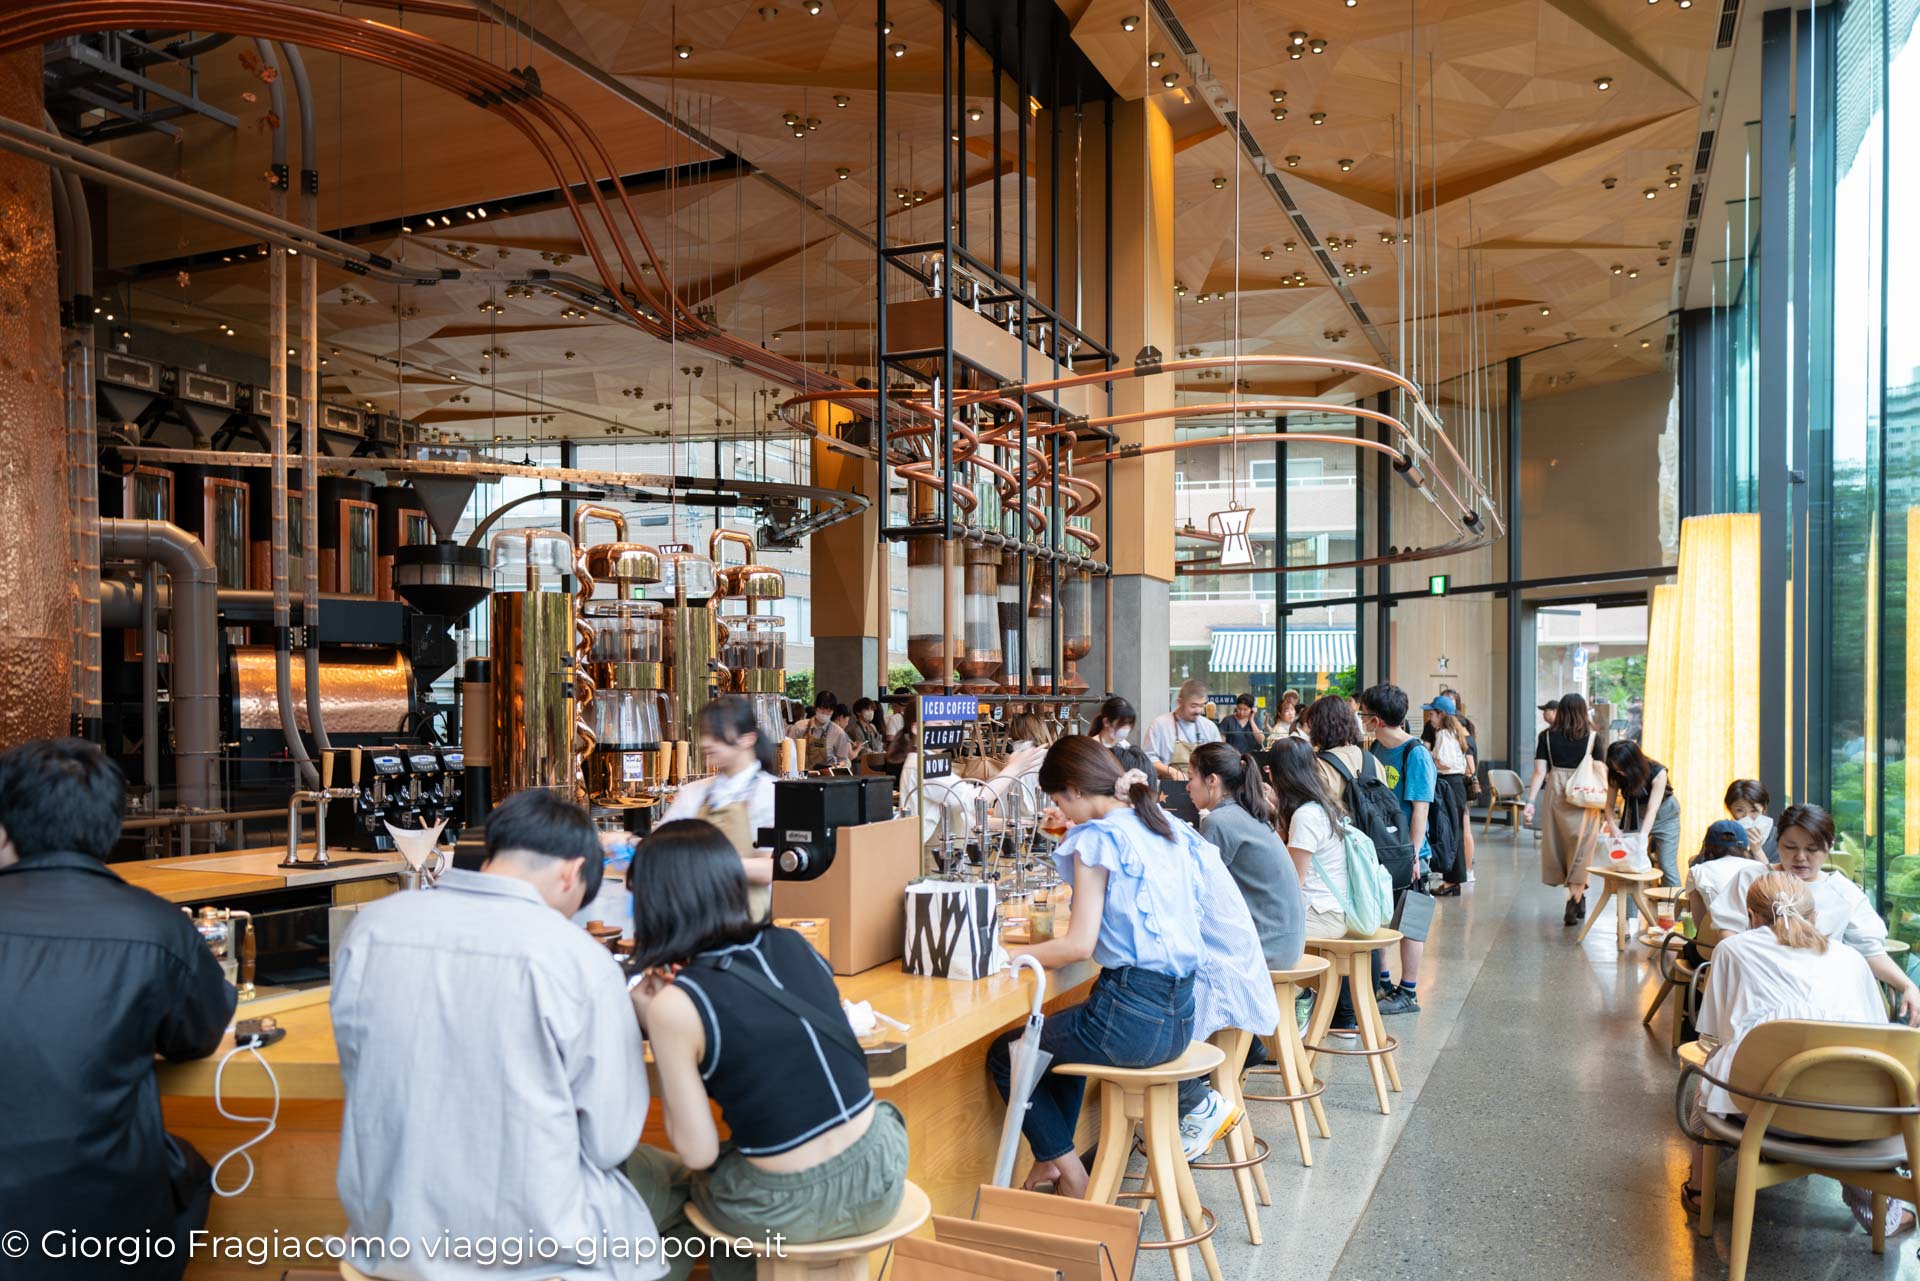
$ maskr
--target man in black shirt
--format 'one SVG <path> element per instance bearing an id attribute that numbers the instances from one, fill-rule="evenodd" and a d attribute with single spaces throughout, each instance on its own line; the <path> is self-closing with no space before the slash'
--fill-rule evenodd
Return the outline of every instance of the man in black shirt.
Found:
<path id="1" fill-rule="evenodd" d="M 1 1272 L 11 1281 L 104 1277 L 177 1281 L 187 1265 L 187 1234 L 205 1224 L 210 1188 L 208 1166 L 190 1146 L 165 1134 L 153 1058 L 202 1058 L 219 1047 L 237 996 L 190 920 L 179 908 L 124 882 L 102 862 L 118 839 L 125 786 L 120 770 L 94 746 L 79 740 L 29 742 L 0 755 L 0 975 L 0 1100 L 0 1230 L 26 1233 L 24 1255 L 9 1249 Z M 75 1240 L 110 1236 L 157 1239 L 141 1253 L 171 1252 L 124 1267 L 75 1256 Z"/>

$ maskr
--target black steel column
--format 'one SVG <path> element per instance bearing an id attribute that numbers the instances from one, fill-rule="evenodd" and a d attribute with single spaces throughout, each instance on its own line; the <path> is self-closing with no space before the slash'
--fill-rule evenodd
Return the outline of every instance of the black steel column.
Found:
<path id="1" fill-rule="evenodd" d="M 559 466 L 564 469 L 573 469 L 577 462 L 577 448 L 575 442 L 570 438 L 562 440 L 559 445 Z M 564 499 L 561 504 L 561 528 L 570 534 L 573 529 L 576 509 L 576 502 L 571 499 Z M 669 466 L 669 472 L 677 471 L 677 467 Z"/>
<path id="2" fill-rule="evenodd" d="M 1680 312 L 1678 320 L 1677 366 L 1678 426 L 1678 459 L 1679 467 L 1677 505 L 1680 519 L 1713 511 L 1712 470 L 1714 313 L 1711 309 L 1697 308 Z"/>
<path id="3" fill-rule="evenodd" d="M 1793 248 L 1793 286 L 1797 298 L 1792 336 L 1792 396 L 1789 408 L 1788 466 L 1793 595 L 1790 625 L 1796 634 L 1791 641 L 1792 666 L 1790 690 L 1805 691 L 1808 683 L 1809 657 L 1807 641 L 1811 621 L 1825 616 L 1812 614 L 1808 556 L 1809 492 L 1806 482 L 1809 468 L 1810 352 L 1809 302 L 1815 290 L 1812 274 L 1812 143 L 1817 120 L 1825 114 L 1815 109 L 1813 13 L 1806 11 L 1796 14 L 1795 96 L 1792 128 L 1794 181 Z M 1804 698 L 1786 699 L 1786 715 L 1794 720 L 1786 793 L 1796 803 L 1810 798 L 1807 789 L 1809 747 L 1812 725 Z"/>
<path id="4" fill-rule="evenodd" d="M 1376 571 L 1376 618 L 1377 684 L 1392 680 L 1392 642 L 1391 631 L 1393 596 L 1390 565 L 1382 564 Z M 1378 454 L 1376 465 L 1375 500 L 1376 512 L 1375 555 L 1387 555 L 1393 537 L 1391 513 L 1394 476 L 1390 461 L 1385 454 Z M 1356 550 L 1364 543 L 1360 533 L 1364 528 L 1364 504 L 1357 507 Z M 1383 413 L 1391 413 L 1391 393 L 1382 392 L 1374 406 Z M 1392 444 L 1386 423 L 1377 423 L 1377 437 L 1383 443 Z M 1356 591 L 1362 590 L 1365 573 L 1364 569 L 1356 571 Z M 1364 430 L 1357 421 L 1356 430 Z"/>
<path id="5" fill-rule="evenodd" d="M 1277 714 L 1280 696 L 1288 686 L 1289 668 L 1287 649 L 1287 636 L 1290 620 L 1288 583 L 1290 576 L 1283 568 L 1290 562 L 1288 532 L 1289 521 L 1288 464 L 1288 447 L 1284 441 L 1277 441 L 1274 450 L 1276 482 L 1275 515 L 1276 546 L 1275 551 L 1275 579 L 1274 674 L 1274 709 Z M 1276 415 L 1274 431 L 1282 434 L 1288 430 L 1286 415 Z"/>
<path id="6" fill-rule="evenodd" d="M 1808 589 L 1804 610 L 1798 613 L 1796 654 L 1805 654 L 1807 678 L 1802 686 L 1806 739 L 1821 738 L 1822 746 L 1807 753 L 1804 797 L 1827 798 L 1831 787 L 1831 756 L 1825 747 L 1830 728 L 1833 576 L 1831 527 L 1833 434 L 1832 430 L 1833 292 L 1825 283 L 1833 280 L 1835 115 L 1828 107 L 1833 100 L 1836 24 L 1827 13 L 1813 23 L 1810 89 L 1802 94 L 1801 120 L 1809 138 L 1812 159 L 1802 183 L 1818 194 L 1806 226 L 1813 245 L 1804 314 L 1810 338 L 1810 356 L 1804 376 L 1819 407 L 1810 411 L 1802 490 L 1806 503 L 1804 580 Z"/>
<path id="7" fill-rule="evenodd" d="M 1786 687 L 1786 598 L 1791 532 L 1788 522 L 1787 484 L 1789 429 L 1788 394 L 1792 344 L 1788 306 L 1793 284 L 1789 232 L 1791 200 L 1791 143 L 1792 10 L 1778 9 L 1762 14 L 1759 275 L 1759 380 L 1757 404 L 1757 482 L 1760 529 L 1758 614 L 1760 620 L 1758 688 L 1775 696 Z M 1786 795 L 1785 719 L 1759 726 L 1759 779 L 1774 795 Z M 1791 716 L 1791 700 L 1777 698 L 1778 717 Z"/>
<path id="8" fill-rule="evenodd" d="M 1506 631 L 1507 670 L 1506 693 L 1507 726 L 1506 758 L 1510 769 L 1520 769 L 1533 720 L 1526 714 L 1533 710 L 1532 669 L 1523 657 L 1530 651 L 1524 636 L 1525 613 L 1518 583 L 1524 580 L 1522 499 L 1520 489 L 1523 423 L 1520 356 L 1505 361 L 1507 513 L 1506 554 L 1507 606 Z"/>

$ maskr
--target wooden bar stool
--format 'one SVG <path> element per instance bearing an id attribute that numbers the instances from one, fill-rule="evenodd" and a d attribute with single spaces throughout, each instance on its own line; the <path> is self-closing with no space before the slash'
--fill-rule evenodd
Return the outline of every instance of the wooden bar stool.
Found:
<path id="1" fill-rule="evenodd" d="M 1225 1136 L 1228 1160 L 1188 1162 L 1191 1169 L 1233 1172 L 1247 1225 L 1250 1244 L 1262 1245 L 1257 1206 L 1270 1206 L 1272 1201 L 1262 1167 L 1270 1156 L 1270 1145 L 1254 1133 L 1251 1114 L 1246 1108 L 1241 1082 L 1253 1034 L 1239 1029 L 1222 1029 L 1209 1038 L 1209 1044 L 1221 1050 L 1224 1058 L 1210 1073 L 1210 1086 L 1224 1097 L 1240 1118 Z"/>
<path id="2" fill-rule="evenodd" d="M 1398 943 L 1404 936 L 1397 930 L 1383 929 L 1368 938 L 1306 939 L 1307 950 L 1324 957 L 1331 963 L 1319 982 L 1313 1015 L 1304 1046 L 1310 1073 L 1316 1054 L 1365 1057 L 1374 1083 L 1379 1108 L 1383 1115 L 1390 1114 L 1389 1087 L 1393 1093 L 1403 1090 L 1394 1055 L 1400 1041 L 1387 1034 L 1377 1005 L 1371 973 L 1371 954 Z M 1362 1048 L 1332 1047 L 1326 1041 L 1338 998 L 1341 978 L 1347 978 Z"/>
<path id="3" fill-rule="evenodd" d="M 1169 1252 L 1176 1281 L 1193 1281 L 1188 1247 L 1198 1245 L 1210 1281 L 1224 1281 L 1211 1239 L 1218 1226 L 1213 1212 L 1200 1203 L 1190 1168 L 1184 1159 L 1179 1126 L 1178 1087 L 1183 1080 L 1212 1073 L 1226 1057 L 1215 1045 L 1195 1042 L 1176 1060 L 1150 1068 L 1133 1069 L 1091 1064 L 1054 1064 L 1052 1072 L 1083 1077 L 1100 1085 L 1101 1128 L 1098 1148 L 1085 1200 L 1108 1204 L 1124 1199 L 1151 1199 L 1157 1203 L 1166 1240 L 1142 1243 L 1141 1249 Z M 1133 1148 L 1132 1137 L 1136 1127 L 1142 1132 L 1148 1165 L 1148 1189 L 1139 1193 L 1122 1193 L 1121 1186 Z M 1184 1236 L 1189 1219 L 1200 1228 L 1194 1236 Z"/>
<path id="4" fill-rule="evenodd" d="M 881 1228 L 860 1236 L 807 1243 L 755 1244 L 752 1251 L 757 1256 L 756 1275 L 761 1281 L 867 1281 L 871 1274 L 869 1263 L 870 1255 L 917 1231 L 932 1215 L 929 1197 L 918 1185 L 908 1181 L 900 1206 L 891 1220 Z M 693 1226 L 715 1240 L 732 1240 L 734 1235 L 718 1227 L 690 1200 L 684 1210 Z"/>
<path id="5" fill-rule="evenodd" d="M 1330 967 L 1325 956 L 1304 955 L 1294 968 L 1268 971 L 1282 1016 L 1280 1025 L 1268 1042 L 1273 1065 L 1248 1068 L 1245 1075 L 1280 1075 L 1284 1092 L 1276 1094 L 1241 1092 L 1246 1100 L 1288 1103 L 1303 1166 L 1313 1166 L 1305 1109 L 1310 1105 L 1321 1139 L 1330 1138 L 1330 1131 L 1321 1100 L 1326 1085 L 1313 1077 L 1295 1012 L 1295 1002 L 1301 986 L 1319 979 Z"/>
<path id="6" fill-rule="evenodd" d="M 1589 867 L 1589 875 L 1600 880 L 1602 888 L 1598 899 L 1590 911 L 1587 920 L 1574 941 L 1578 946 L 1601 916 L 1605 905 L 1611 899 L 1615 901 L 1616 933 L 1617 949 L 1624 951 L 1628 941 L 1627 905 L 1630 900 L 1637 905 L 1645 920 L 1653 921 L 1656 915 L 1646 892 L 1649 886 L 1659 883 L 1663 874 L 1658 870 L 1632 871 L 1603 867 L 1596 864 Z"/>

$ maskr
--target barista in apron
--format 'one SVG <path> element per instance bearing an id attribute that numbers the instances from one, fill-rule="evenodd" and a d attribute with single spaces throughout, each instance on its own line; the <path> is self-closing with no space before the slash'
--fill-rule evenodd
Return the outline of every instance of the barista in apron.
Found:
<path id="1" fill-rule="evenodd" d="M 698 732 L 703 753 L 714 774 L 681 787 L 659 823 L 696 818 L 711 823 L 723 833 L 743 859 L 749 885 L 749 903 L 754 920 L 763 921 L 770 915 L 773 866 L 771 851 L 757 847 L 757 833 L 774 823 L 774 786 L 777 776 L 777 744 L 762 739 L 750 704 L 743 697 L 728 696 L 707 704 L 698 717 Z"/>

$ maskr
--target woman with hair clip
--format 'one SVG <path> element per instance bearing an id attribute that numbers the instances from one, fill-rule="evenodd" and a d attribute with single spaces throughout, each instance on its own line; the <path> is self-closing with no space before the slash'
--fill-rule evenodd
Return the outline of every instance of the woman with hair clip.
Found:
<path id="1" fill-rule="evenodd" d="M 1861 954 L 1875 977 L 1898 994 L 1900 1013 L 1909 1026 L 1920 1026 L 1920 987 L 1887 953 L 1888 928 L 1862 890 L 1842 874 L 1825 866 L 1836 836 L 1835 824 L 1827 811 L 1817 805 L 1795 805 L 1783 812 L 1775 832 L 1779 869 L 1804 883 L 1815 907 L 1811 919 L 1822 935 Z"/>
<path id="2" fill-rule="evenodd" d="M 1787 872 L 1769 872 L 1755 879 L 1746 890 L 1745 901 L 1750 929 L 1726 937 L 1715 949 L 1695 1025 L 1702 1039 L 1718 1042 L 1703 1069 L 1709 1077 L 1728 1080 L 1742 1040 L 1756 1026 L 1781 1019 L 1880 1025 L 1885 1022 L 1885 1007 L 1867 962 L 1852 948 L 1832 946 L 1814 923 L 1815 901 L 1806 884 Z M 1701 1113 L 1733 1118 L 1743 1115 L 1741 1105 L 1725 1090 L 1702 1080 L 1691 1105 L 1692 1127 L 1699 1134 Z M 1719 1155 L 1703 1143 L 1695 1155 L 1692 1178 L 1681 1190 L 1688 1211 L 1698 1213 L 1703 1162 Z M 1865 1191 L 1843 1185 L 1843 1196 L 1863 1226 L 1870 1226 L 1870 1197 Z M 1913 1227 L 1913 1213 L 1902 1204 L 1889 1217 L 1889 1233 Z"/>
<path id="3" fill-rule="evenodd" d="M 1137 729 L 1137 713 L 1131 702 L 1115 695 L 1101 704 L 1090 726 L 1089 734 L 1113 753 L 1123 770 L 1137 770 L 1152 779 L 1155 772 L 1145 752 L 1130 739 Z"/>
<path id="4" fill-rule="evenodd" d="M 772 850 L 756 846 L 758 832 L 774 824 L 774 789 L 778 768 L 778 745 L 759 734 L 751 703 L 742 697 L 733 694 L 708 703 L 699 714 L 697 728 L 701 750 L 713 774 L 682 785 L 659 822 L 700 819 L 711 823 L 725 835 L 744 863 L 753 920 L 764 920 L 770 911 L 773 874 Z"/>
<path id="5" fill-rule="evenodd" d="M 798 933 L 756 923 L 749 914 L 746 882 L 728 837 L 708 822 L 665 823 L 643 843 L 633 862 L 634 953 L 630 963 L 632 1003 L 652 1049 L 671 1153 L 644 1145 L 628 1160 L 627 1174 L 653 1214 L 661 1236 L 690 1244 L 703 1238 L 684 1212 L 689 1201 L 730 1234 L 758 1240 L 777 1233 L 794 1244 L 854 1236 L 877 1230 L 893 1217 L 904 1193 L 909 1152 L 903 1118 L 893 1104 L 874 1100 L 863 1052 L 849 1027 L 830 967 Z M 756 1259 L 717 1247 L 708 1256 L 715 1281 L 742 1281 L 755 1275 Z M 671 1281 L 683 1281 L 704 1250 L 665 1251 Z M 711 1107 L 717 1103 L 731 1136 L 720 1141 Z"/>

